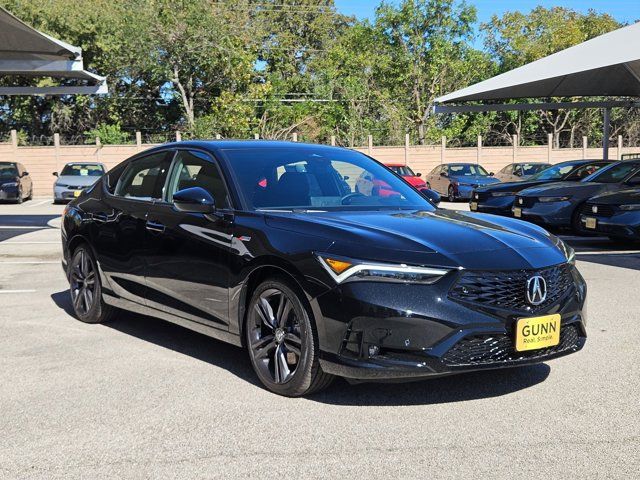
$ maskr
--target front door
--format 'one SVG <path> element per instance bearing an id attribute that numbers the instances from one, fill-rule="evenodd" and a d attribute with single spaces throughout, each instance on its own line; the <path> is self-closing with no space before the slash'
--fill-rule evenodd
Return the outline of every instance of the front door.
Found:
<path id="1" fill-rule="evenodd" d="M 228 215 L 216 214 L 187 213 L 176 211 L 172 200 L 174 192 L 191 187 L 202 187 L 212 195 L 220 213 L 229 206 L 227 190 L 216 162 L 207 154 L 198 151 L 178 150 L 173 161 L 170 175 L 166 184 L 163 201 L 154 203 L 150 208 L 147 216 L 146 235 L 149 251 L 146 260 L 147 306 L 190 320 L 226 330 L 229 322 L 228 313 L 229 260 L 231 241 L 231 226 Z"/>

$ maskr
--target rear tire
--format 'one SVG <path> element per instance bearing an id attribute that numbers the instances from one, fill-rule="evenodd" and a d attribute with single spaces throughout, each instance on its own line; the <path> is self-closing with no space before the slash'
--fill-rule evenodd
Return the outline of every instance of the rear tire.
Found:
<path id="1" fill-rule="evenodd" d="M 78 247 L 73 253 L 68 269 L 68 277 L 70 284 L 70 292 L 73 308 L 77 318 L 83 322 L 92 324 L 107 322 L 112 319 L 117 310 L 113 307 L 106 304 L 103 300 L 100 277 L 95 258 L 90 248 L 85 244 Z"/>
<path id="2" fill-rule="evenodd" d="M 274 277 L 263 282 L 254 291 L 247 310 L 245 322 L 245 338 L 252 367 L 260 380 L 267 389 L 278 394 L 291 397 L 306 395 L 326 388 L 335 377 L 322 371 L 318 358 L 319 351 L 317 329 L 303 301 L 293 285 L 283 277 Z"/>

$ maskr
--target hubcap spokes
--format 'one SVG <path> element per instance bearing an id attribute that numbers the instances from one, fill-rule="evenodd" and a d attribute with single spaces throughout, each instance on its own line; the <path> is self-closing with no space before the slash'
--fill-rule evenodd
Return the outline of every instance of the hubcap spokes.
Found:
<path id="1" fill-rule="evenodd" d="M 294 374 L 300 361 L 302 341 L 301 342 L 300 326 L 291 301 L 284 293 L 276 289 L 271 289 L 262 293 L 254 308 L 255 315 L 251 335 L 251 347 L 255 361 L 259 369 L 275 383 L 282 384 L 290 380 Z"/>
<path id="2" fill-rule="evenodd" d="M 73 304 L 76 311 L 82 315 L 86 315 L 92 307 L 94 301 L 95 283 L 95 273 L 92 264 L 85 251 L 81 250 L 79 255 L 75 257 L 75 260 L 72 266 L 71 273 L 71 292 Z"/>

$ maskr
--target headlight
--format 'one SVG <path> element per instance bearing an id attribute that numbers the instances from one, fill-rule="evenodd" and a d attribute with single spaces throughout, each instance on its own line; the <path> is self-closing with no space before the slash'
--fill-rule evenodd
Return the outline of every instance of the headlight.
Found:
<path id="1" fill-rule="evenodd" d="M 640 204 L 627 204 L 625 205 L 620 205 L 619 208 L 624 211 L 636 211 L 640 210 Z"/>
<path id="2" fill-rule="evenodd" d="M 61 183 L 57 183 L 56 182 L 55 187 L 61 187 L 65 188 L 69 186 L 66 184 Z"/>
<path id="3" fill-rule="evenodd" d="M 556 245 L 563 253 L 568 263 L 575 264 L 575 250 L 565 242 L 559 238 L 555 236 L 553 236 Z"/>
<path id="4" fill-rule="evenodd" d="M 546 203 L 567 201 L 572 198 L 570 197 L 572 196 L 549 196 L 545 197 L 539 197 L 538 200 L 540 202 Z"/>
<path id="5" fill-rule="evenodd" d="M 18 186 L 18 182 L 9 182 L 1 185 L 1 186 L 6 187 L 16 187 Z"/>
<path id="6" fill-rule="evenodd" d="M 502 197 L 511 196 L 515 196 L 517 192 L 497 192 L 490 194 L 494 197 Z"/>
<path id="7" fill-rule="evenodd" d="M 415 284 L 433 284 L 450 271 L 446 269 L 411 266 L 403 264 L 396 265 L 361 262 L 356 260 L 324 254 L 317 254 L 317 259 L 323 267 L 337 283 L 344 283 L 348 281 L 370 281 Z"/>

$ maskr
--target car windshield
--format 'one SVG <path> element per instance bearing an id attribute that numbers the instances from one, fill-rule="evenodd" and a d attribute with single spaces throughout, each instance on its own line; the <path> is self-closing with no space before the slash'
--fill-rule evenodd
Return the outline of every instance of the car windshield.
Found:
<path id="1" fill-rule="evenodd" d="M 100 177 L 104 172 L 102 165 L 92 164 L 67 164 L 63 169 L 60 175 L 63 176 L 93 176 Z"/>
<path id="2" fill-rule="evenodd" d="M 5 164 L 0 163 L 0 178 L 13 178 L 18 176 L 18 172 L 16 166 L 13 164 L 9 164 L 5 163 Z"/>
<path id="3" fill-rule="evenodd" d="M 545 164 L 522 164 L 521 166 L 524 175 L 532 175 L 542 171 L 549 167 L 549 165 Z"/>
<path id="4" fill-rule="evenodd" d="M 402 176 L 416 176 L 415 174 L 410 167 L 406 166 L 390 166 L 389 168 L 392 170 L 396 173 Z"/>
<path id="5" fill-rule="evenodd" d="M 224 150 L 223 154 L 227 159 L 239 186 L 242 195 L 249 208 L 260 210 L 347 210 L 410 209 L 433 210 L 433 206 L 420 194 L 381 165 L 358 152 L 332 148 L 307 146 L 299 147 L 268 148 L 260 150 L 253 148 Z"/>
<path id="6" fill-rule="evenodd" d="M 585 182 L 612 183 L 617 183 L 621 182 L 631 173 L 636 170 L 640 169 L 640 163 L 634 162 L 619 162 L 621 163 L 616 163 L 589 176 L 584 179 Z"/>
<path id="7" fill-rule="evenodd" d="M 482 166 L 474 164 L 453 164 L 449 166 L 449 174 L 455 176 L 477 176 L 475 175 L 484 176 L 488 176 L 488 173 Z"/>
<path id="8" fill-rule="evenodd" d="M 576 166 L 576 164 L 558 164 L 545 169 L 531 177 L 531 180 L 559 180 L 563 178 L 571 172 Z"/>

